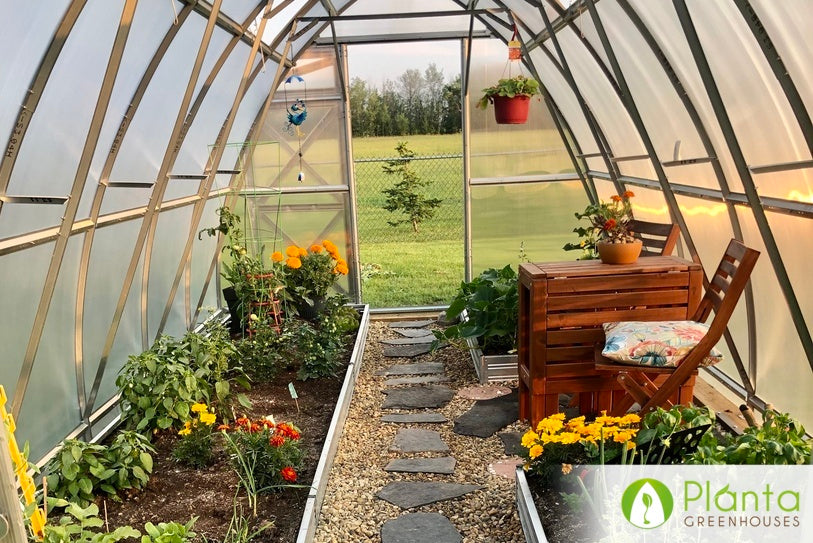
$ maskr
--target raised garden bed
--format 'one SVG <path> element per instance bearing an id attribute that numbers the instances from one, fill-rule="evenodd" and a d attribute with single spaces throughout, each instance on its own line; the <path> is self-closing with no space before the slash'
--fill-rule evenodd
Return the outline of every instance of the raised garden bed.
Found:
<path id="1" fill-rule="evenodd" d="M 255 386 L 248 394 L 253 406 L 246 414 L 252 417 L 273 416 L 280 421 L 289 421 L 301 430 L 305 460 L 296 482 L 303 488 L 285 488 L 273 493 L 260 495 L 257 504 L 257 517 L 253 522 L 255 528 L 270 520 L 274 525 L 261 533 L 256 540 L 267 542 L 306 542 L 312 539 L 327 481 L 361 364 L 369 323 L 369 306 L 358 306 L 362 318 L 344 374 L 333 378 L 297 382 L 295 370 L 283 372 L 272 380 Z M 183 523 L 193 516 L 199 516 L 193 530 L 211 542 L 222 540 L 233 514 L 233 504 L 238 481 L 224 450 L 218 450 L 215 464 L 200 470 L 178 464 L 172 457 L 171 451 L 178 438 L 168 434 L 156 439 L 153 474 L 146 489 L 120 503 L 108 502 L 104 504 L 110 528 L 127 525 L 141 529 L 145 522 L 174 521 Z M 237 501 L 245 516 L 250 517 L 250 512 L 241 494 Z M 293 383 L 299 400 L 291 398 L 288 383 Z"/>
<path id="2" fill-rule="evenodd" d="M 467 342 L 478 379 L 481 384 L 486 384 L 492 382 L 499 382 L 515 380 L 518 378 L 518 358 L 517 354 L 493 355 L 484 355 L 477 343 L 474 339 L 467 339 Z"/>

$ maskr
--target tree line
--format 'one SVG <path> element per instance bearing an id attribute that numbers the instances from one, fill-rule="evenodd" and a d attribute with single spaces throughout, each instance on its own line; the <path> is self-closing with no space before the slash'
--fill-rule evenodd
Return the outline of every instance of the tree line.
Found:
<path id="1" fill-rule="evenodd" d="M 408 69 L 393 81 L 386 79 L 380 89 L 359 78 L 352 78 L 350 86 L 350 100 L 353 136 L 361 137 L 424 134 L 446 134 L 460 132 L 462 128 L 461 115 L 461 79 L 459 73 L 452 81 L 447 82 L 441 69 L 432 63 L 422 72 L 417 69 Z"/>

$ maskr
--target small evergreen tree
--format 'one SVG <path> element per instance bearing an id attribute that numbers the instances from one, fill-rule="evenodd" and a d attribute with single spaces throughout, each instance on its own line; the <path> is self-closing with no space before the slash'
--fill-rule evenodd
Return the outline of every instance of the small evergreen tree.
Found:
<path id="1" fill-rule="evenodd" d="M 399 176 L 400 180 L 391 188 L 383 190 L 387 197 L 383 208 L 390 212 L 400 212 L 407 216 L 403 219 L 387 222 L 392 226 L 411 223 L 414 232 L 418 232 L 420 223 L 433 217 L 442 200 L 426 197 L 417 191 L 422 187 L 428 186 L 429 182 L 421 180 L 420 176 L 410 167 L 410 161 L 416 154 L 407 147 L 407 142 L 400 142 L 396 147 L 399 158 L 387 162 L 382 168 L 384 173 Z"/>

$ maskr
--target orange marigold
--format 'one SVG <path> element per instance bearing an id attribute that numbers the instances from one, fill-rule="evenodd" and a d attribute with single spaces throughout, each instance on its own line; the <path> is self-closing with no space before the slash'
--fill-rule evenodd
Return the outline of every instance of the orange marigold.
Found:
<path id="1" fill-rule="evenodd" d="M 297 269 L 301 267 L 302 265 L 300 258 L 296 257 L 290 257 L 286 259 L 286 265 L 291 268 L 293 269 Z"/>
<path id="2" fill-rule="evenodd" d="M 304 257 L 307 256 L 308 253 L 306 249 L 302 248 L 298 248 L 300 257 Z"/>
<path id="3" fill-rule="evenodd" d="M 284 260 L 284 256 L 281 251 L 276 251 L 272 253 L 271 257 L 270 257 L 273 262 L 280 262 Z"/>
<path id="4" fill-rule="evenodd" d="M 323 248 L 320 244 L 314 244 L 310 246 L 310 251 L 313 253 L 317 254 L 322 252 Z"/>
<path id="5" fill-rule="evenodd" d="M 275 447 L 279 447 L 283 445 L 285 441 L 285 437 L 284 436 L 279 434 L 276 434 L 270 438 L 269 442 L 271 446 Z"/>
<path id="6" fill-rule="evenodd" d="M 297 473 L 292 467 L 288 466 L 281 470 L 281 475 L 284 480 L 291 482 L 295 482 L 297 478 Z"/>
<path id="7" fill-rule="evenodd" d="M 612 201 L 615 202 L 619 202 L 623 199 L 620 196 L 616 195 L 612 195 L 611 198 Z"/>
<path id="8" fill-rule="evenodd" d="M 289 257 L 298 257 L 300 254 L 299 248 L 297 246 L 291 245 L 286 248 L 286 255 Z"/>
<path id="9" fill-rule="evenodd" d="M 338 264 L 335 268 L 335 272 L 340 274 L 343 275 L 347 275 L 349 271 L 349 270 L 346 264 Z"/>
<path id="10" fill-rule="evenodd" d="M 226 431 L 230 430 L 230 426 L 227 424 L 222 424 L 217 427 L 218 432 L 219 431 Z"/>
<path id="11" fill-rule="evenodd" d="M 628 190 L 623 193 L 623 197 L 626 198 L 630 198 L 635 196 L 634 192 L 629 190 Z"/>
<path id="12" fill-rule="evenodd" d="M 323 240 L 322 244 L 328 252 L 332 254 L 337 252 L 337 248 L 335 244 L 328 240 Z"/>

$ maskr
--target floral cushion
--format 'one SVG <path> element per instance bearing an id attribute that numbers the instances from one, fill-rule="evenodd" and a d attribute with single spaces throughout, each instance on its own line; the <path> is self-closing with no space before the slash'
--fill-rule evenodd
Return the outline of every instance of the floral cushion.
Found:
<path id="1" fill-rule="evenodd" d="M 645 366 L 672 367 L 678 366 L 692 348 L 698 344 L 708 331 L 708 325 L 692 321 L 673 321 L 647 322 L 628 321 L 603 324 L 606 342 L 601 355 L 618 362 Z M 709 366 L 720 362 L 724 357 L 719 351 L 713 349 L 700 365 Z"/>

